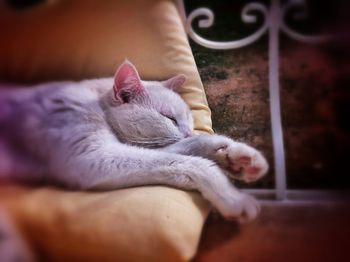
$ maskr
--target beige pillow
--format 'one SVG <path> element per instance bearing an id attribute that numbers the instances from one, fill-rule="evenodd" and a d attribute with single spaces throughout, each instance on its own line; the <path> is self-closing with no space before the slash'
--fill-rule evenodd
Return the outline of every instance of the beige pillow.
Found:
<path id="1" fill-rule="evenodd" d="M 177 73 L 184 73 L 188 78 L 182 92 L 182 96 L 190 106 L 194 117 L 194 127 L 197 132 L 212 132 L 210 115 L 202 85 L 175 3 L 168 0 L 106 0 L 102 1 L 88 0 L 50 0 L 46 3 L 27 10 L 16 11 L 0 6 L 0 79 L 4 81 L 27 82 L 37 82 L 62 79 L 80 79 L 107 76 L 111 76 L 117 67 L 126 57 L 136 65 L 144 79 L 165 79 Z M 0 201 L 6 208 L 33 248 L 49 260 L 66 261 L 71 260 L 120 261 L 124 259 L 138 261 L 152 260 L 167 261 L 188 260 L 194 255 L 209 206 L 197 193 L 190 193 L 165 187 L 142 187 L 102 193 L 70 192 L 50 188 L 36 189 L 5 185 L 0 188 Z"/>
<path id="2" fill-rule="evenodd" d="M 198 193 L 190 193 L 165 187 L 140 187 L 100 193 L 84 192 L 69 192 L 51 188 L 35 189 L 16 186 L 2 185 L 0 189 L 0 195 L 1 203 L 14 219 L 16 224 L 24 234 L 25 238 L 45 261 L 184 261 L 190 259 L 195 253 L 203 223 L 207 215 L 208 209 L 208 203 L 202 199 Z"/>

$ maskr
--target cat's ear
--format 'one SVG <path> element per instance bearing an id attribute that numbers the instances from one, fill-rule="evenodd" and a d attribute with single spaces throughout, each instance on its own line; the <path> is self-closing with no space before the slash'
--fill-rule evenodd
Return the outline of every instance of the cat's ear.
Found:
<path id="1" fill-rule="evenodd" d="M 142 94 L 144 88 L 136 68 L 132 63 L 127 60 L 124 61 L 117 70 L 114 79 L 114 95 L 116 100 L 120 102 L 125 103 L 129 102 L 132 98 Z"/>
<path id="2" fill-rule="evenodd" d="M 182 74 L 180 74 L 162 82 L 163 85 L 168 88 L 174 91 L 176 91 L 180 89 L 182 87 L 186 80 L 186 76 Z"/>

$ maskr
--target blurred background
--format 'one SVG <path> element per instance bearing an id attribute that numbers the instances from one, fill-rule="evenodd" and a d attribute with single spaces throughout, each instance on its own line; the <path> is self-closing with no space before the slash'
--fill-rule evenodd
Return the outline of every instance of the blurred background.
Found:
<path id="1" fill-rule="evenodd" d="M 281 32 L 279 39 L 280 87 L 282 118 L 286 159 L 287 189 L 323 190 L 348 194 L 350 187 L 350 173 L 347 166 L 350 147 L 350 39 L 349 1 L 326 1 L 308 0 L 305 19 L 295 20 L 293 15 L 300 10 L 293 8 L 287 13 L 286 22 L 288 26 L 298 32 L 308 35 L 332 34 L 334 40 L 320 44 L 306 44 L 292 39 Z M 264 204 L 261 216 L 255 223 L 246 227 L 234 226 L 218 216 L 211 215 L 206 224 L 196 261 L 213 261 L 218 257 L 223 261 L 345 261 L 350 258 L 347 252 L 350 214 L 348 202 L 330 202 L 326 201 L 317 202 L 307 201 Z M 253 184 L 237 184 L 241 188 L 271 189 L 275 186 L 269 102 L 268 63 L 268 33 L 254 43 L 245 47 L 226 51 L 209 49 L 201 46 L 190 40 L 191 45 L 207 95 L 212 114 L 214 130 L 238 140 L 248 143 L 262 150 L 269 160 L 271 168 L 266 178 Z M 241 19 L 241 10 L 249 3 L 262 3 L 268 7 L 271 1 L 250 1 L 244 0 L 228 1 L 201 0 L 197 1 L 185 1 L 187 14 L 199 7 L 209 7 L 215 15 L 214 25 L 209 28 L 199 28 L 196 19 L 192 24 L 195 31 L 204 38 L 215 41 L 229 41 L 238 40 L 253 34 L 263 22 L 263 17 L 257 13 L 258 19 L 257 24 L 244 24 Z M 289 1 L 280 1 L 282 6 Z"/>
<path id="2" fill-rule="evenodd" d="M 307 14 L 304 20 L 293 20 L 293 14 L 302 10 L 291 9 L 286 18 L 287 24 L 296 31 L 309 35 L 333 34 L 336 40 L 316 45 L 298 42 L 280 32 L 280 77 L 282 117 L 286 155 L 288 189 L 350 189 L 350 178 L 347 166 L 348 152 L 350 148 L 350 97 L 349 80 L 350 67 L 349 52 L 350 41 L 348 11 L 348 1 L 307 1 Z M 216 132 L 228 135 L 238 140 L 247 142 L 261 149 L 266 154 L 271 164 L 273 162 L 269 106 L 268 79 L 268 33 L 259 40 L 248 46 L 233 50 L 221 51 L 205 48 L 191 41 L 191 45 L 206 91 L 213 116 L 213 124 Z M 215 13 L 215 21 L 213 27 L 202 29 L 198 27 L 196 21 L 193 23 L 195 31 L 204 38 L 216 41 L 229 41 L 241 39 L 254 33 L 262 23 L 263 17 L 255 24 L 244 24 L 241 19 L 241 9 L 250 2 L 264 3 L 268 7 L 269 1 L 222 0 L 218 1 L 207 1 L 185 1 L 187 14 L 199 7 L 209 7 Z M 272 164 L 270 172 L 266 178 L 248 187 L 261 188 L 274 188 L 274 172 Z M 284 4 L 289 1 L 280 1 Z"/>

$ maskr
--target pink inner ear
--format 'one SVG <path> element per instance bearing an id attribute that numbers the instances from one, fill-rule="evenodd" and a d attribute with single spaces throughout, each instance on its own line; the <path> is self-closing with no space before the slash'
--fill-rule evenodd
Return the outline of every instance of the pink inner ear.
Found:
<path id="1" fill-rule="evenodd" d="M 121 98 L 121 93 L 126 91 L 129 95 L 133 96 L 141 93 L 143 89 L 142 83 L 138 73 L 134 65 L 129 62 L 130 61 L 125 61 L 118 69 L 115 75 L 114 80 L 114 89 L 116 98 L 119 99 Z"/>
<path id="2" fill-rule="evenodd" d="M 182 74 L 179 74 L 163 82 L 166 87 L 170 89 L 175 91 L 182 87 L 186 80 L 186 76 Z"/>

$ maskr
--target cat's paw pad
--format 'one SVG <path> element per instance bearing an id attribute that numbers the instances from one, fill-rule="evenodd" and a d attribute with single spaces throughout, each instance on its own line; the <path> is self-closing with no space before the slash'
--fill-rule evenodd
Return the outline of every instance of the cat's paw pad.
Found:
<path id="1" fill-rule="evenodd" d="M 222 211 L 222 214 L 226 219 L 239 221 L 241 223 L 245 223 L 249 222 L 253 220 L 259 215 L 260 211 L 261 210 L 260 205 L 257 200 L 253 197 L 249 195 L 241 193 L 239 199 L 235 199 L 231 204 L 226 206 L 225 210 Z"/>
<path id="2" fill-rule="evenodd" d="M 233 142 L 226 146 L 217 149 L 217 154 L 220 159 L 221 164 L 229 173 L 233 178 L 245 181 L 247 183 L 256 181 L 263 176 L 267 172 L 268 168 L 267 162 L 261 153 L 255 149 L 247 145 L 242 143 Z"/>

